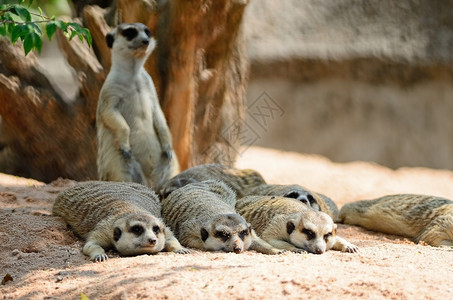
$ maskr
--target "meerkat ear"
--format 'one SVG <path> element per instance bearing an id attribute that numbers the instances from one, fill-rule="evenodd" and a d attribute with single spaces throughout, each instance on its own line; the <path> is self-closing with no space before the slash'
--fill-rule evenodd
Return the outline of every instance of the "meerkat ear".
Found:
<path id="1" fill-rule="evenodd" d="M 202 227 L 200 231 L 202 240 L 204 243 L 209 236 L 209 234 L 207 230 L 203 228 Z"/>
<path id="2" fill-rule="evenodd" d="M 293 222 L 292 221 L 288 221 L 287 224 L 287 233 L 290 234 L 295 230 L 295 226 Z"/>
<path id="3" fill-rule="evenodd" d="M 121 238 L 122 232 L 120 228 L 119 227 L 115 227 L 114 229 L 113 236 L 115 242 L 116 242 Z"/>
<path id="4" fill-rule="evenodd" d="M 334 235 L 336 235 L 337 224 L 334 223 L 332 233 Z"/>
<path id="5" fill-rule="evenodd" d="M 113 32 L 109 32 L 106 36 L 106 42 L 109 48 L 112 48 L 114 41 L 114 34 Z"/>

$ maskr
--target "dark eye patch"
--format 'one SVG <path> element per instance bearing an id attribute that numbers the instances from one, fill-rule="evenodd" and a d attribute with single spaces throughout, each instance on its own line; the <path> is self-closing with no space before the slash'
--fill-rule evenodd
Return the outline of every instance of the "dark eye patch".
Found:
<path id="1" fill-rule="evenodd" d="M 144 228 L 140 225 L 135 225 L 131 227 L 129 231 L 134 234 L 138 236 L 142 234 L 144 232 Z"/>
<path id="2" fill-rule="evenodd" d="M 214 235 L 215 237 L 220 239 L 224 241 L 228 240 L 230 238 L 231 234 L 225 231 L 216 231 Z"/>
<path id="3" fill-rule="evenodd" d="M 249 233 L 248 229 L 246 229 L 244 230 L 239 233 L 239 236 L 243 241 L 244 239 Z"/>
<path id="4" fill-rule="evenodd" d="M 122 31 L 122 35 L 129 41 L 133 39 L 138 35 L 138 31 L 134 28 L 128 28 Z"/>
<path id="5" fill-rule="evenodd" d="M 304 233 L 307 237 L 308 240 L 314 239 L 316 236 L 316 235 L 312 230 L 308 229 L 302 229 L 302 233 Z"/>
<path id="6" fill-rule="evenodd" d="M 147 36 L 147 37 L 151 37 L 151 33 L 149 29 L 147 28 L 145 28 L 144 31 Z"/>
<path id="7" fill-rule="evenodd" d="M 160 227 L 156 225 L 157 226 L 153 226 L 153 231 L 156 235 L 157 234 L 160 232 Z"/>
<path id="8" fill-rule="evenodd" d="M 295 191 L 292 191 L 288 193 L 283 196 L 287 198 L 298 199 L 300 195 L 299 193 Z"/>
<path id="9" fill-rule="evenodd" d="M 330 236 L 332 236 L 332 232 L 329 233 L 324 235 L 324 240 L 327 242 Z"/>
<path id="10" fill-rule="evenodd" d="M 307 198 L 310 203 L 311 204 L 316 203 L 316 201 L 314 197 L 310 194 L 309 195 L 308 193 Z"/>

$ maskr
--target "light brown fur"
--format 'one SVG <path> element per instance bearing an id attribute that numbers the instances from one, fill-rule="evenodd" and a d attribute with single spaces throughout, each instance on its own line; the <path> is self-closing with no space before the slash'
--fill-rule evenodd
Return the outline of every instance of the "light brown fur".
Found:
<path id="1" fill-rule="evenodd" d="M 416 243 L 422 241 L 432 246 L 453 246 L 453 201 L 437 197 L 432 196 L 408 194 L 395 194 L 386 196 L 372 200 L 365 200 L 346 204 L 341 208 L 339 218 L 342 223 L 361 226 L 367 229 L 390 234 L 399 235 L 411 238 Z"/>
<path id="2" fill-rule="evenodd" d="M 239 253 L 250 249 L 267 254 L 278 254 L 283 252 L 274 248 L 259 238 L 242 217 L 235 212 L 235 204 L 236 198 L 234 192 L 222 182 L 218 181 L 209 180 L 200 182 L 191 183 L 175 190 L 162 200 L 162 214 L 165 220 L 171 227 L 183 246 L 204 250 L 234 252 Z"/>
<path id="3" fill-rule="evenodd" d="M 83 252 L 93 260 L 100 261 L 107 259 L 105 249 L 114 248 L 123 255 L 153 254 L 163 250 L 181 253 L 188 253 L 187 249 L 183 248 L 176 239 L 170 229 L 166 227 L 161 219 L 161 207 L 156 194 L 150 189 L 140 184 L 93 181 L 78 184 L 61 192 L 56 198 L 52 211 L 53 215 L 62 217 L 74 231 L 78 235 L 86 240 Z M 140 235 L 133 232 L 141 227 L 143 231 Z"/>
<path id="4" fill-rule="evenodd" d="M 260 237 L 276 248 L 289 250 L 297 252 L 306 251 L 317 254 L 320 254 L 330 249 L 346 252 L 356 252 L 358 247 L 337 236 L 336 233 L 336 225 L 328 215 L 322 212 L 314 210 L 298 200 L 290 198 L 275 196 L 249 196 L 237 200 L 236 208 L 238 213 L 244 217 L 250 223 Z"/>
<path id="5" fill-rule="evenodd" d="M 203 165 L 199 165 L 186 170 L 177 175 L 166 182 L 160 192 L 161 196 L 164 197 L 168 195 L 173 191 L 190 183 L 199 182 L 209 180 L 216 180 L 224 182 L 228 186 L 235 192 L 238 198 L 242 197 L 248 193 L 248 190 L 260 185 L 265 184 L 265 182 L 261 175 L 256 171 L 249 169 L 238 169 L 218 164 L 205 164 Z"/>
<path id="6" fill-rule="evenodd" d="M 112 49 L 112 65 L 109 73 L 102 87 L 99 97 L 96 120 L 98 144 L 98 155 L 97 159 L 98 175 L 100 180 L 134 182 L 143 183 L 158 190 L 163 182 L 179 172 L 178 161 L 172 148 L 171 135 L 163 113 L 161 109 L 152 79 L 143 67 L 144 62 L 155 47 L 155 40 L 147 35 L 148 30 L 145 25 L 139 23 L 131 24 L 125 23 L 120 25 L 107 35 L 107 40 Z M 130 29 L 137 30 L 137 36 L 130 41 L 124 36 Z"/>

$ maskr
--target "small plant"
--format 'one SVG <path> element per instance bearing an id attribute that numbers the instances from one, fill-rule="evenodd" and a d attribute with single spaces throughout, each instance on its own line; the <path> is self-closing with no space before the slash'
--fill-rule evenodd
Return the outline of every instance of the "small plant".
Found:
<path id="1" fill-rule="evenodd" d="M 21 40 L 24 48 L 25 56 L 32 50 L 35 49 L 41 52 L 43 31 L 38 24 L 44 24 L 46 35 L 50 41 L 58 28 L 62 30 L 68 38 L 70 40 L 76 36 L 82 41 L 85 40 L 91 48 L 92 38 L 88 29 L 82 27 L 78 24 L 74 22 L 65 22 L 61 20 L 57 20 L 54 16 L 50 17 L 44 15 L 41 8 L 37 6 L 36 12 L 30 8 L 34 0 L 28 0 L 28 6 L 24 5 L 25 0 L 18 0 L 17 4 L 3 4 L 4 1 L 0 0 L 0 36 L 8 36 L 13 44 L 19 39 Z"/>

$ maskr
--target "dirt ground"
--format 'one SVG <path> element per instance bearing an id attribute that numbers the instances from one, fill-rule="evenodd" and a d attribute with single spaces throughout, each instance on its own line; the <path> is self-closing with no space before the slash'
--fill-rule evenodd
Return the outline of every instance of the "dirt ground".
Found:
<path id="1" fill-rule="evenodd" d="M 60 219 L 49 215 L 53 201 L 58 192 L 76 183 L 62 178 L 47 185 L 37 181 L 0 174 L 0 280 L 4 281 L 0 286 L 0 299 L 79 299 L 82 293 L 92 299 L 278 299 L 357 299 L 361 298 L 382 299 L 453 299 L 453 249 L 417 245 L 404 238 L 375 233 L 353 226 L 339 225 L 338 234 L 361 248 L 358 254 L 329 251 L 321 255 L 287 253 L 276 256 L 268 256 L 251 251 L 239 254 L 196 252 L 186 255 L 162 253 L 153 256 L 121 257 L 109 251 L 110 259 L 102 263 L 92 263 L 80 252 L 83 242 L 74 236 Z M 403 168 L 395 171 L 375 164 L 360 162 L 336 164 L 320 156 L 304 155 L 261 148 L 250 148 L 239 158 L 237 166 L 241 168 L 253 168 L 261 172 L 269 183 L 297 183 L 330 196 L 339 206 L 352 201 L 376 197 L 391 193 L 417 193 L 437 195 L 453 199 L 453 172 L 420 168 Z"/>

